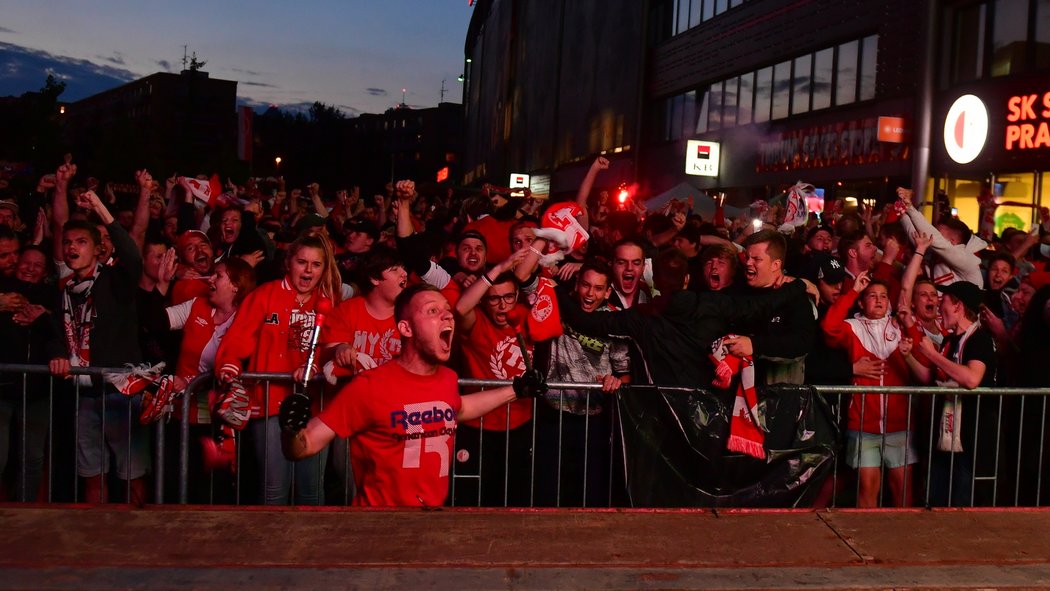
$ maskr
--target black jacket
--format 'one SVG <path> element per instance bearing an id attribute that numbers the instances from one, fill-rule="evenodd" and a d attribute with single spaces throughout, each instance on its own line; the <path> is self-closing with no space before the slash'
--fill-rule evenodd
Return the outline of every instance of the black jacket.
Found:
<path id="1" fill-rule="evenodd" d="M 139 343 L 137 306 L 136 297 L 139 279 L 142 272 L 143 262 L 139 249 L 123 227 L 114 222 L 107 226 L 115 248 L 116 265 L 102 267 L 92 289 L 95 317 L 92 325 L 90 339 L 90 365 L 94 367 L 119 368 L 129 363 L 138 364 L 142 358 Z"/>
<path id="2" fill-rule="evenodd" d="M 769 293 L 752 296 L 706 292 L 681 291 L 659 299 L 648 305 L 639 305 L 623 311 L 584 313 L 575 301 L 563 296 L 559 301 L 563 321 L 580 332 L 600 336 L 608 335 L 630 337 L 641 350 L 645 363 L 632 368 L 632 382 L 709 388 L 714 376 L 712 363 L 708 358 L 714 341 L 728 333 L 731 324 L 753 322 L 767 318 L 776 307 L 798 300 L 808 303 L 803 282 L 795 281 Z"/>

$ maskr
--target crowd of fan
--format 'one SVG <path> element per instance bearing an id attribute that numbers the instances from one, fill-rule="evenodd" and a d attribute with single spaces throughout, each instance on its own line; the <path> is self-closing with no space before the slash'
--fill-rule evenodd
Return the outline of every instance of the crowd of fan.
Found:
<path id="1" fill-rule="evenodd" d="M 75 464 L 80 501 L 95 502 L 128 492 L 128 502 L 147 502 L 153 422 L 181 412 L 173 400 L 195 375 L 215 374 L 217 387 L 195 398 L 191 408 L 193 500 L 230 501 L 237 480 L 242 500 L 269 504 L 347 502 L 367 466 L 354 440 L 339 440 L 310 459 L 290 462 L 281 453 L 280 403 L 297 388 L 286 380 L 266 384 L 240 378 L 243 371 L 322 375 L 305 389 L 319 410 L 344 386 L 398 357 L 403 336 L 398 297 L 412 284 L 430 283 L 449 301 L 456 329 L 442 328 L 433 342 L 452 351 L 449 364 L 462 377 L 509 380 L 535 369 L 548 382 L 601 383 L 600 390 L 540 390 L 539 400 L 518 399 L 475 420 L 454 424 L 453 470 L 481 476 L 456 483 L 455 504 L 599 506 L 624 502 L 622 468 L 614 468 L 615 394 L 625 384 L 679 385 L 708 389 L 731 400 L 736 385 L 710 353 L 716 340 L 724 354 L 754 362 L 756 383 L 1046 387 L 1050 378 L 1041 363 L 1050 357 L 1050 217 L 1044 207 L 1031 229 L 978 236 L 936 199 L 931 224 L 906 189 L 882 209 L 833 207 L 787 234 L 778 231 L 784 207 L 753 208 L 737 219 L 693 213 L 694 199 L 647 212 L 641 199 L 618 200 L 592 188 L 609 161 L 597 159 L 574 197 L 541 201 L 494 188 L 460 194 L 445 189 L 422 195 L 406 180 L 367 200 L 355 189 L 330 191 L 315 184 L 289 190 L 281 178 L 205 187 L 209 181 L 174 176 L 159 183 L 143 169 L 128 193 L 104 189 L 68 160 L 28 193 L 7 192 L 0 204 L 0 363 L 45 365 L 59 377 L 52 397 L 47 374 L 0 373 L 0 462 L 7 500 L 38 500 L 50 481 L 52 498 L 62 463 Z M 1045 402 L 1011 397 L 917 397 L 873 393 L 842 399 L 843 472 L 855 477 L 857 506 L 909 505 L 922 485 L 934 504 L 990 504 L 997 494 L 1034 505 L 1042 487 Z M 119 368 L 146 367 L 139 379 L 68 375 L 80 366 Z M 313 328 L 329 304 L 333 305 L 313 357 Z M 1008 468 L 1019 476 L 984 481 Z M 577 225 L 590 239 L 571 243 Z"/>

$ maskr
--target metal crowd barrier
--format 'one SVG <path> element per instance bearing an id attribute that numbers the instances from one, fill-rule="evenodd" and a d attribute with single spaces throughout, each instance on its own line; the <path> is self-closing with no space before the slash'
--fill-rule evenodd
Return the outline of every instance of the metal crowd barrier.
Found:
<path id="1" fill-rule="evenodd" d="M 977 416 L 963 421 L 982 425 L 981 415 L 994 418 L 993 428 L 974 432 L 969 441 L 975 453 L 949 453 L 947 503 L 951 506 L 1042 506 L 1050 495 L 1046 453 L 1050 438 L 1047 426 L 1049 388 L 979 388 L 971 390 L 930 387 L 867 387 L 863 386 L 800 386 L 839 403 L 839 418 L 846 416 L 845 396 L 908 395 L 906 430 L 904 434 L 905 490 L 923 494 L 907 495 L 901 501 L 914 506 L 928 505 L 935 494 L 934 454 L 938 412 L 933 395 L 976 397 Z M 6 466 L 3 479 L 4 501 L 102 501 L 82 498 L 76 452 L 81 401 L 91 395 L 75 380 L 69 382 L 49 378 L 46 391 L 32 391 L 30 375 L 48 373 L 47 366 L 0 364 L 5 391 L 0 401 L 1 462 Z M 477 469 L 466 469 L 467 459 L 451 457 L 449 504 L 464 506 L 622 506 L 622 465 L 616 466 L 616 439 L 609 437 L 610 448 L 596 464 L 609 473 L 597 476 L 605 488 L 590 491 L 593 446 L 562 442 L 564 413 L 558 410 L 553 495 L 538 495 L 537 469 L 551 468 L 537 459 L 539 445 L 550 446 L 549 433 L 539 431 L 536 418 L 519 431 L 526 448 L 525 464 L 514 463 L 522 441 L 513 441 L 510 431 L 477 429 Z M 267 451 L 260 462 L 246 462 L 244 431 L 237 432 L 233 474 L 206 473 L 191 468 L 195 454 L 189 411 L 212 386 L 211 375 L 201 375 L 191 380 L 177 403 L 181 409 L 177 432 L 171 433 L 170 418 L 152 425 L 152 500 L 157 503 L 247 504 L 261 502 L 259 479 L 266 480 Z M 855 507 L 861 486 L 857 471 L 851 468 L 843 435 L 833 470 L 815 506 Z M 349 504 L 354 490 L 348 454 L 337 455 L 343 469 L 319 464 L 317 479 L 338 495 L 328 503 Z M 42 450 L 32 449 L 40 434 L 31 432 L 30 402 L 46 405 L 47 427 Z M 887 484 L 891 468 L 879 463 L 877 506 L 894 506 Z M 563 487 L 563 462 L 578 472 L 582 486 L 567 501 Z M 268 403 L 269 383 L 292 381 L 289 374 L 244 373 L 245 382 L 263 382 Z M 581 415 L 583 442 L 593 433 L 608 434 L 595 420 L 611 420 L 605 414 Z M 593 391 L 601 401 L 600 384 L 549 383 L 551 390 Z M 461 389 L 506 386 L 508 381 L 460 379 Z M 881 457 L 899 443 L 886 434 L 874 434 L 874 445 Z M 98 452 L 111 455 L 105 435 L 114 425 L 107 425 L 104 397 Z M 634 385 L 631 390 L 656 390 L 669 394 L 701 391 L 695 388 Z M 93 376 L 127 370 L 120 368 L 73 368 L 72 374 Z M 494 464 L 502 474 L 502 483 L 493 494 L 485 468 Z M 122 489 L 125 502 L 133 496 L 130 482 L 108 477 L 114 491 Z M 43 472 L 38 476 L 33 473 L 33 455 L 43 451 Z M 32 488 L 36 477 L 46 494 L 40 498 Z M 124 461 L 131 462 L 131 435 L 129 431 Z M 130 406 L 121 420 L 137 423 Z M 533 401 L 533 417 L 542 411 L 543 402 Z M 344 481 L 334 483 L 325 473 L 341 475 Z M 527 483 L 524 492 L 514 484 L 516 479 Z M 217 481 L 225 481 L 223 491 L 216 492 Z M 72 433 L 55 430 L 72 427 Z"/>

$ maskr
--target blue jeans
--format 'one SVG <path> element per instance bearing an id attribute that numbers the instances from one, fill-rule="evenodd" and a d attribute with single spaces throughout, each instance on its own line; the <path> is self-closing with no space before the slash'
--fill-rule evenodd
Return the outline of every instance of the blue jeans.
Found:
<path id="1" fill-rule="evenodd" d="M 292 488 L 294 476 L 294 488 L 295 504 L 304 505 L 320 505 L 324 503 L 323 482 L 323 473 L 327 455 L 327 447 L 318 454 L 296 462 L 286 460 L 281 449 L 281 431 L 278 417 L 274 416 L 266 419 L 252 419 L 248 426 L 253 442 L 262 481 L 261 497 L 265 505 L 288 505 L 292 503 Z"/>

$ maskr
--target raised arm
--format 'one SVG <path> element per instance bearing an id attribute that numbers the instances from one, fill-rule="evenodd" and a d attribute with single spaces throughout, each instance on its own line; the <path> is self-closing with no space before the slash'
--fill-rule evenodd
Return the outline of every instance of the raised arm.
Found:
<path id="1" fill-rule="evenodd" d="M 925 255 L 932 242 L 932 236 L 919 232 L 911 235 L 912 242 L 915 246 L 915 250 L 903 274 L 901 282 L 901 292 L 897 302 L 898 306 L 898 310 L 911 309 L 911 305 L 914 288 L 915 283 L 921 272 L 921 266 Z"/>
<path id="2" fill-rule="evenodd" d="M 53 258 L 57 261 L 63 260 L 62 243 L 63 227 L 69 219 L 68 190 L 69 183 L 76 173 L 77 169 L 76 165 L 68 162 L 59 167 L 55 175 L 55 186 L 53 195 L 52 212 Z"/>
<path id="3" fill-rule="evenodd" d="M 135 178 L 139 188 L 139 197 L 134 214 L 133 224 L 130 233 L 131 238 L 140 249 L 144 246 L 145 236 L 149 221 L 149 202 L 152 191 L 153 179 L 149 172 L 144 169 L 135 172 Z"/>
<path id="4" fill-rule="evenodd" d="M 499 263 L 487 271 L 477 280 L 472 283 L 462 294 L 456 304 L 455 309 L 458 327 L 465 331 L 471 330 L 476 322 L 476 313 L 475 309 L 487 292 L 489 287 L 504 273 L 515 265 L 524 255 L 526 249 L 522 249 L 510 257 Z"/>
<path id="5" fill-rule="evenodd" d="M 580 207 L 584 214 L 580 222 L 585 229 L 589 229 L 589 217 L 587 201 L 593 187 L 594 182 L 597 175 L 600 171 L 609 169 L 610 164 L 609 160 L 600 155 L 592 164 L 580 186 L 577 194 L 576 203 Z"/>

